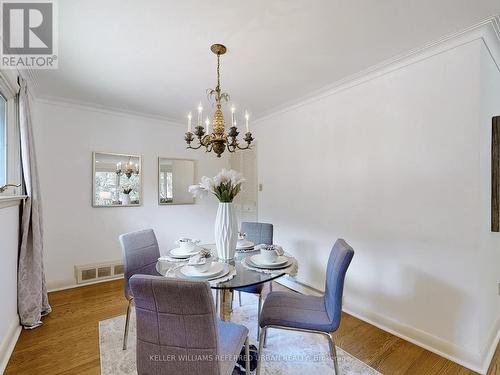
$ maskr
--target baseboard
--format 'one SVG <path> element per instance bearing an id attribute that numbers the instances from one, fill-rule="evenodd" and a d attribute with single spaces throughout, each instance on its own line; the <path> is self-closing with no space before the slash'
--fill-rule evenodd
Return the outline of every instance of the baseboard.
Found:
<path id="1" fill-rule="evenodd" d="M 343 311 L 359 319 L 396 336 L 404 340 L 412 343 L 469 369 L 482 374 L 486 374 L 500 337 L 500 330 L 497 334 L 488 351 L 488 355 L 483 358 L 478 354 L 471 354 L 469 350 L 458 346 L 452 343 L 434 336 L 428 333 L 372 312 L 362 311 L 362 310 L 344 303 Z M 275 281 L 278 283 L 298 292 L 311 295 L 315 295 L 322 294 L 322 292 L 313 287 L 289 277 L 283 277 Z"/>
<path id="2" fill-rule="evenodd" d="M 90 282 L 86 283 L 77 284 L 74 280 L 58 282 L 54 283 L 48 283 L 48 292 L 54 292 L 59 291 L 76 288 L 83 287 L 96 284 L 123 279 L 123 275 L 119 276 L 118 276 Z"/>
<path id="3" fill-rule="evenodd" d="M 493 338 L 490 342 L 489 348 L 487 349 L 486 354 L 483 359 L 483 365 L 482 369 L 481 374 L 487 374 L 489 368 L 493 359 L 497 347 L 500 341 L 500 317 L 497 321 L 495 325 L 496 333 Z"/>
<path id="4" fill-rule="evenodd" d="M 273 281 L 297 292 L 308 295 L 321 296 L 323 295 L 323 292 L 310 286 L 296 280 L 292 277 L 287 275 Z"/>
<path id="5" fill-rule="evenodd" d="M 378 328 L 383 330 L 406 341 L 410 342 L 429 351 L 478 373 L 483 374 L 480 362 L 479 353 L 475 354 L 471 354 L 469 350 L 458 346 L 452 343 L 413 327 L 401 323 L 381 315 L 374 313 L 369 313 L 365 311 L 356 311 L 355 308 L 350 308 L 344 305 L 343 311 Z"/>
<path id="6" fill-rule="evenodd" d="M 21 331 L 21 327 L 17 318 L 15 321 L 13 321 L 6 338 L 2 341 L 0 348 L 0 374 L 3 374 L 19 337 Z"/>

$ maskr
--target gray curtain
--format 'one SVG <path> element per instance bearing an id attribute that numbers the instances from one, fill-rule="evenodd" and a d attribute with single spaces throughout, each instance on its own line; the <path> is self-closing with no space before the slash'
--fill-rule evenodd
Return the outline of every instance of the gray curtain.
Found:
<path id="1" fill-rule="evenodd" d="M 43 258 L 43 236 L 41 200 L 37 167 L 35 154 L 32 122 L 30 110 L 28 89 L 25 79 L 19 78 L 20 90 L 18 98 L 22 169 L 25 191 L 28 196 L 22 207 L 21 226 L 21 236 L 18 269 L 18 310 L 21 322 L 24 327 L 29 329 L 34 328 L 42 324 L 41 317 L 49 313 L 51 309 L 48 299 L 45 281 Z"/>

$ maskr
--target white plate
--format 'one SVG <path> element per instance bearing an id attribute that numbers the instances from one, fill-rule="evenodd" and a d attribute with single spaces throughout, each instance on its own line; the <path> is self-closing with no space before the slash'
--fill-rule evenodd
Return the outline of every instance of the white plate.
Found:
<path id="1" fill-rule="evenodd" d="M 158 261 L 160 262 L 164 261 L 162 262 L 169 262 L 171 258 L 171 257 L 167 255 L 168 256 L 162 256 L 158 258 Z"/>
<path id="2" fill-rule="evenodd" d="M 258 251 L 260 250 L 256 249 L 254 248 L 256 247 L 251 247 L 247 248 L 240 248 L 236 249 L 236 252 L 244 254 L 244 253 L 248 253 Z"/>
<path id="3" fill-rule="evenodd" d="M 290 259 L 286 256 L 278 256 L 278 257 L 274 262 L 270 262 L 264 258 L 262 254 L 257 254 L 250 257 L 250 261 L 257 266 L 263 267 L 262 266 L 266 267 L 270 266 L 271 267 L 277 267 L 285 265 L 289 260 Z"/>
<path id="4" fill-rule="evenodd" d="M 284 269 L 285 269 L 292 265 L 293 263 L 291 260 L 286 263 L 282 265 L 276 266 L 266 266 L 254 264 L 249 258 L 246 258 L 244 261 L 251 267 L 262 269 L 270 270 L 274 270 L 278 271 Z"/>
<path id="5" fill-rule="evenodd" d="M 249 241 L 238 241 L 236 247 L 238 249 L 247 249 L 255 246 L 255 244 L 253 242 Z"/>
<path id="6" fill-rule="evenodd" d="M 220 275 L 224 270 L 224 263 L 216 262 L 212 262 L 209 269 L 205 272 L 198 271 L 195 267 L 188 265 L 181 267 L 179 271 L 186 277 L 195 278 L 209 278 Z"/>
<path id="7" fill-rule="evenodd" d="M 192 252 L 186 252 L 184 249 L 178 248 L 173 249 L 169 251 L 169 255 L 174 258 L 187 258 L 196 254 L 199 253 L 200 249 L 199 247 L 195 247 Z"/>

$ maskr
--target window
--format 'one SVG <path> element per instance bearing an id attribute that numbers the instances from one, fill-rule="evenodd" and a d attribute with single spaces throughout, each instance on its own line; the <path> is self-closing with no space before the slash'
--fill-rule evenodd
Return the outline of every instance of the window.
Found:
<path id="1" fill-rule="evenodd" d="M 20 143 L 20 134 L 17 114 L 16 85 L 12 82 L 18 77 L 11 74 L 4 74 L 4 72 L 0 72 L 0 186 L 7 184 L 19 185 L 22 181 L 21 172 Z M 22 193 L 22 189 L 11 187 L 0 194 L 2 196 L 18 195 Z"/>
<path id="2" fill-rule="evenodd" d="M 0 95 L 0 186 L 7 184 L 7 133 L 6 110 L 7 104 L 5 99 Z"/>
<path id="3" fill-rule="evenodd" d="M 163 203 L 169 203 L 173 202 L 173 186 L 172 182 L 173 176 L 172 172 L 166 172 L 162 171 L 161 173 L 160 171 L 160 202 Z"/>

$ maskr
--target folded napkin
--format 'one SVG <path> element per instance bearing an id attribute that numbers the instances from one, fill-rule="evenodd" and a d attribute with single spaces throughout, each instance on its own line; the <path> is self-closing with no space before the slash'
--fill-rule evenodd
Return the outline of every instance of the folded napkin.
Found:
<path id="1" fill-rule="evenodd" d="M 205 257 L 200 254 L 196 254 L 196 255 L 190 257 L 188 261 L 188 264 L 195 265 L 204 264 L 207 262 L 207 258 Z"/>

